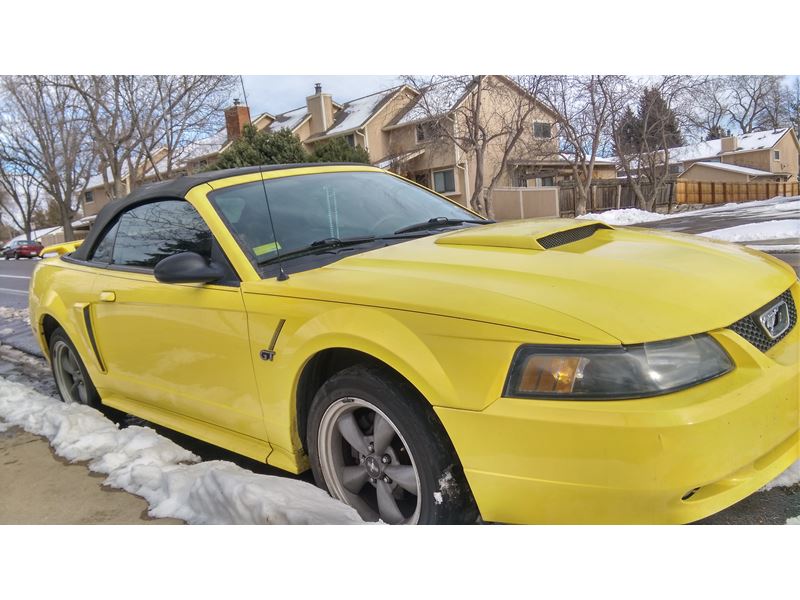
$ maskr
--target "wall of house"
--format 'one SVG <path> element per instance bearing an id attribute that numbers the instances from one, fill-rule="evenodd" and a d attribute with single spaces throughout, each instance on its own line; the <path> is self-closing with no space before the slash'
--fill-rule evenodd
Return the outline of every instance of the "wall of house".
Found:
<path id="1" fill-rule="evenodd" d="M 374 163 L 378 162 L 394 154 L 391 148 L 391 131 L 384 131 L 383 128 L 393 121 L 400 112 L 406 108 L 411 101 L 415 98 L 415 94 L 409 89 L 403 89 L 392 98 L 366 126 L 366 148 L 369 152 L 370 158 Z M 415 148 L 416 143 L 412 134 L 411 145 L 406 152 Z"/>
<path id="2" fill-rule="evenodd" d="M 110 199 L 103 186 L 101 186 L 86 191 L 92 191 L 93 195 L 93 201 L 88 204 L 85 200 L 85 195 L 81 200 L 83 211 L 83 216 L 89 216 L 96 215 L 110 200 Z"/>
<path id="3" fill-rule="evenodd" d="M 541 187 L 539 188 L 496 188 L 493 192 L 491 200 L 493 205 L 495 220 L 508 220 L 559 216 L 559 191 L 557 187 Z"/>
<path id="4" fill-rule="evenodd" d="M 791 131 L 788 131 L 773 149 L 780 150 L 781 159 L 777 161 L 773 159 L 773 152 L 769 154 L 771 165 L 770 171 L 777 173 L 790 173 L 793 181 L 797 180 L 800 167 L 798 163 L 800 159 L 800 151 L 798 151 L 798 146 Z"/>
<path id="5" fill-rule="evenodd" d="M 698 164 L 696 164 L 679 176 L 679 180 L 690 181 L 713 182 L 747 183 L 750 178 L 744 174 L 721 170 Z"/>

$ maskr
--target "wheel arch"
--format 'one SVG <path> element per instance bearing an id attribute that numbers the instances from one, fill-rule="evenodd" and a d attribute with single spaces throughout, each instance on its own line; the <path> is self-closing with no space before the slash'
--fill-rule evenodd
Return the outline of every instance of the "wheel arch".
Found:
<path id="1" fill-rule="evenodd" d="M 307 421 L 312 402 L 318 390 L 335 374 L 349 367 L 359 364 L 371 366 L 382 371 L 388 376 L 408 386 L 421 401 L 430 403 L 417 386 L 393 366 L 369 353 L 349 347 L 331 347 L 319 351 L 308 359 L 299 376 L 295 396 L 295 411 L 297 432 L 303 449 L 307 451 Z"/>

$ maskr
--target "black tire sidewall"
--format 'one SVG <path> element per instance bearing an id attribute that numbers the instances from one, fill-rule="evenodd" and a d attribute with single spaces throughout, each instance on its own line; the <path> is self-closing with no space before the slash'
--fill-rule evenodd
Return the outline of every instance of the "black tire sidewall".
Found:
<path id="1" fill-rule="evenodd" d="M 420 481 L 422 503 L 418 524 L 447 524 L 474 523 L 478 515 L 473 498 L 459 461 L 448 437 L 430 405 L 408 383 L 385 370 L 368 366 L 356 365 L 338 373 L 329 379 L 316 394 L 309 415 L 307 433 L 307 445 L 313 473 L 318 486 L 328 491 L 319 462 L 318 431 L 324 412 L 337 400 L 347 397 L 359 398 L 373 404 L 390 419 L 405 441 L 413 458 Z"/>
<path id="2" fill-rule="evenodd" d="M 100 408 L 101 404 L 100 397 L 89 375 L 82 358 L 67 334 L 63 329 L 59 327 L 51 334 L 49 341 L 49 349 L 51 360 L 51 368 L 54 378 L 57 382 L 53 349 L 57 341 L 61 340 L 70 348 L 76 358 L 80 370 L 85 381 L 87 394 L 87 405 L 94 408 Z M 58 385 L 55 385 L 63 402 L 68 402 Z"/>

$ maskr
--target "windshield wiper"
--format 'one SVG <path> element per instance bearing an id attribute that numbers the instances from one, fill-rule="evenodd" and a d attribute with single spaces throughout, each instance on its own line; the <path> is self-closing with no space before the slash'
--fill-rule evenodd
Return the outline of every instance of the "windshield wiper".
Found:
<path id="1" fill-rule="evenodd" d="M 435 217 L 427 221 L 407 226 L 400 229 L 394 232 L 395 235 L 414 231 L 419 231 L 455 225 L 459 225 L 467 223 L 484 224 L 490 224 L 496 222 L 492 220 L 476 219 L 453 219 L 445 217 Z"/>
<path id="2" fill-rule="evenodd" d="M 305 247 L 295 250 L 287 252 L 281 252 L 280 254 L 258 262 L 258 264 L 266 264 L 278 262 L 285 259 L 294 258 L 312 254 L 334 248 L 342 248 L 369 242 L 377 240 L 375 236 L 359 236 L 361 237 L 341 238 L 332 237 L 315 241 Z"/>

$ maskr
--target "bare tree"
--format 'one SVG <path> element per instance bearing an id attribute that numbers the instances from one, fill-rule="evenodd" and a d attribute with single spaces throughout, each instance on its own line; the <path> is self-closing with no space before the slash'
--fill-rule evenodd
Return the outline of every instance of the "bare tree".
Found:
<path id="1" fill-rule="evenodd" d="M 71 223 L 77 209 L 76 202 L 78 194 L 84 188 L 93 157 L 90 151 L 88 134 L 75 92 L 63 84 L 63 77 L 51 78 L 39 76 L 8 76 L 1 78 L 4 104 L 0 124 L 0 137 L 3 141 L 3 151 L 8 162 L 20 166 L 59 207 L 65 240 L 74 239 Z"/>
<path id="2" fill-rule="evenodd" d="M 777 127 L 779 118 L 776 114 L 771 114 L 770 109 L 775 97 L 780 95 L 783 80 L 783 76 L 765 75 L 735 75 L 726 78 L 729 97 L 728 113 L 733 123 L 739 128 L 742 133 L 749 133 L 761 127 Z"/>
<path id="3" fill-rule="evenodd" d="M 4 160 L 2 148 L 0 151 L 0 210 L 8 216 L 15 227 L 24 232 L 26 238 L 30 239 L 33 228 L 34 214 L 41 205 L 41 187 L 34 176 L 25 170 L 23 166 L 10 164 Z"/>
<path id="4" fill-rule="evenodd" d="M 723 137 L 730 121 L 730 105 L 731 101 L 728 84 L 728 78 L 717 76 L 708 76 L 698 79 L 697 83 L 690 91 L 693 106 L 686 114 L 687 127 L 701 140 L 716 139 Z"/>
<path id="5" fill-rule="evenodd" d="M 594 166 L 604 144 L 606 130 L 611 114 L 611 96 L 622 83 L 622 77 L 612 75 L 568 76 L 550 76 L 542 96 L 543 102 L 556 116 L 557 131 L 560 139 L 559 153 L 571 167 L 576 187 L 575 213 L 579 215 L 587 212 L 588 200 L 594 175 Z"/>
<path id="6" fill-rule="evenodd" d="M 172 175 L 174 167 L 197 139 L 208 135 L 218 128 L 222 109 L 229 99 L 237 78 L 231 76 L 207 75 L 164 75 L 142 76 L 109 75 L 105 76 L 70 76 L 68 86 L 77 92 L 82 100 L 88 128 L 91 132 L 106 193 L 114 199 L 133 190 L 149 171 L 157 180 Z"/>
<path id="7" fill-rule="evenodd" d="M 455 144 L 466 159 L 473 158 L 475 162 L 474 183 L 469 201 L 471 208 L 492 218 L 493 214 L 491 199 L 492 192 L 507 172 L 509 161 L 523 146 L 522 141 L 526 133 L 531 131 L 531 116 L 536 109 L 541 77 L 531 76 L 514 79 L 505 76 L 464 75 L 460 76 L 436 76 L 426 77 L 404 76 L 403 80 L 420 91 L 421 96 L 413 109 L 412 119 L 425 124 L 435 141 Z"/>

